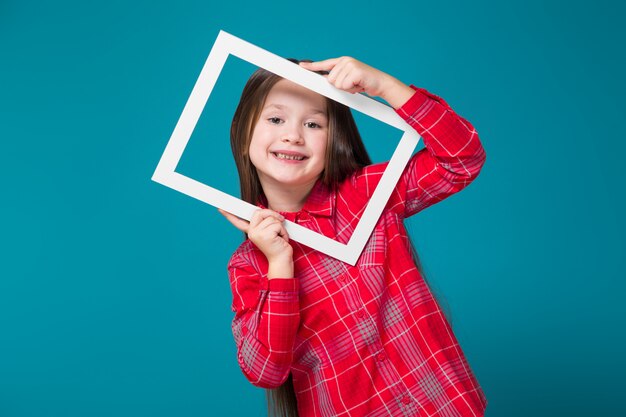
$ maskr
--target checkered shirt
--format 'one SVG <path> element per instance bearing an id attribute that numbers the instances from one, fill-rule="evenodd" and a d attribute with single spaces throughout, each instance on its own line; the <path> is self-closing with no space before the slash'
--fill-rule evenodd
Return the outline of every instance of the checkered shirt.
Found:
<path id="1" fill-rule="evenodd" d="M 403 219 L 463 189 L 477 176 L 485 160 L 485 153 L 473 126 L 454 112 L 444 100 L 420 88 L 410 86 L 417 92 L 396 112 L 422 136 L 426 147 L 413 155 L 394 190 L 356 265 L 352 266 L 292 240 L 295 278 L 267 279 L 268 262 L 262 253 L 248 239 L 236 251 L 229 262 L 228 269 L 233 296 L 232 308 L 235 315 L 232 326 L 240 367 L 248 380 L 258 387 L 277 388 L 292 374 L 300 416 L 483 416 L 486 399 L 443 313 L 413 261 Z M 287 219 L 346 244 L 388 163 L 369 165 L 355 173 L 333 193 L 317 182 L 300 212 L 283 214 Z"/>

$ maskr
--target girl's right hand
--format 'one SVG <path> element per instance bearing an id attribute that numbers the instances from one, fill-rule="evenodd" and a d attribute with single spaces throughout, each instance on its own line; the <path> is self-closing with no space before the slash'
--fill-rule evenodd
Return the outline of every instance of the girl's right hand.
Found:
<path id="1" fill-rule="evenodd" d="M 289 237 L 283 223 L 285 217 L 269 209 L 260 209 L 254 212 L 250 222 L 248 222 L 218 208 L 220 213 L 226 217 L 235 227 L 247 234 L 249 239 L 257 246 L 266 257 L 269 263 L 268 278 L 277 277 L 288 278 L 293 276 L 293 250 L 289 242 Z"/>

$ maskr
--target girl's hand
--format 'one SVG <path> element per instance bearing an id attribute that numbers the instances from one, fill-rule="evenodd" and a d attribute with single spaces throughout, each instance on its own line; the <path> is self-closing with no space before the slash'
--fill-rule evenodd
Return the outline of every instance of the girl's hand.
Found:
<path id="1" fill-rule="evenodd" d="M 268 278 L 289 278 L 293 277 L 293 250 L 289 242 L 289 238 L 283 224 L 284 217 L 274 211 L 267 209 L 260 209 L 254 212 L 250 222 L 248 222 L 218 208 L 220 213 L 226 217 L 235 227 L 247 234 L 249 239 L 257 246 L 266 257 L 269 263 Z"/>
<path id="2" fill-rule="evenodd" d="M 396 109 L 402 106 L 415 92 L 413 89 L 391 76 L 363 63 L 351 57 L 344 56 L 310 63 L 304 62 L 300 62 L 300 66 L 311 71 L 328 71 L 327 80 L 337 88 L 353 94 L 363 92 L 371 96 L 377 96 L 382 98 Z"/>

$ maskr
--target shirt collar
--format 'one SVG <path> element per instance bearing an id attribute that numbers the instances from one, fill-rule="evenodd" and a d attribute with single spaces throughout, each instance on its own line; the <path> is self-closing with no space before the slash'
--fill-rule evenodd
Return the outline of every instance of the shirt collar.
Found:
<path id="1" fill-rule="evenodd" d="M 330 190 L 323 184 L 321 180 L 318 180 L 311 191 L 300 212 L 306 212 L 314 216 L 321 217 L 331 217 L 333 213 L 335 205 L 335 193 Z M 261 208 L 267 208 L 267 202 L 266 197 L 262 195 L 257 205 Z M 298 213 L 279 212 L 289 220 L 294 220 L 290 218 L 295 217 Z"/>

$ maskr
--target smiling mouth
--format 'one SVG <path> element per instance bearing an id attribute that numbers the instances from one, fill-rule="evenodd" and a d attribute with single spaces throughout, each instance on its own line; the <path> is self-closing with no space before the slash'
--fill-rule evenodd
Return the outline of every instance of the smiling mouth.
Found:
<path id="1" fill-rule="evenodd" d="M 292 160 L 301 161 L 305 159 L 306 159 L 306 157 L 301 155 L 291 155 L 280 153 L 272 152 L 272 153 L 276 158 L 284 160 Z"/>

